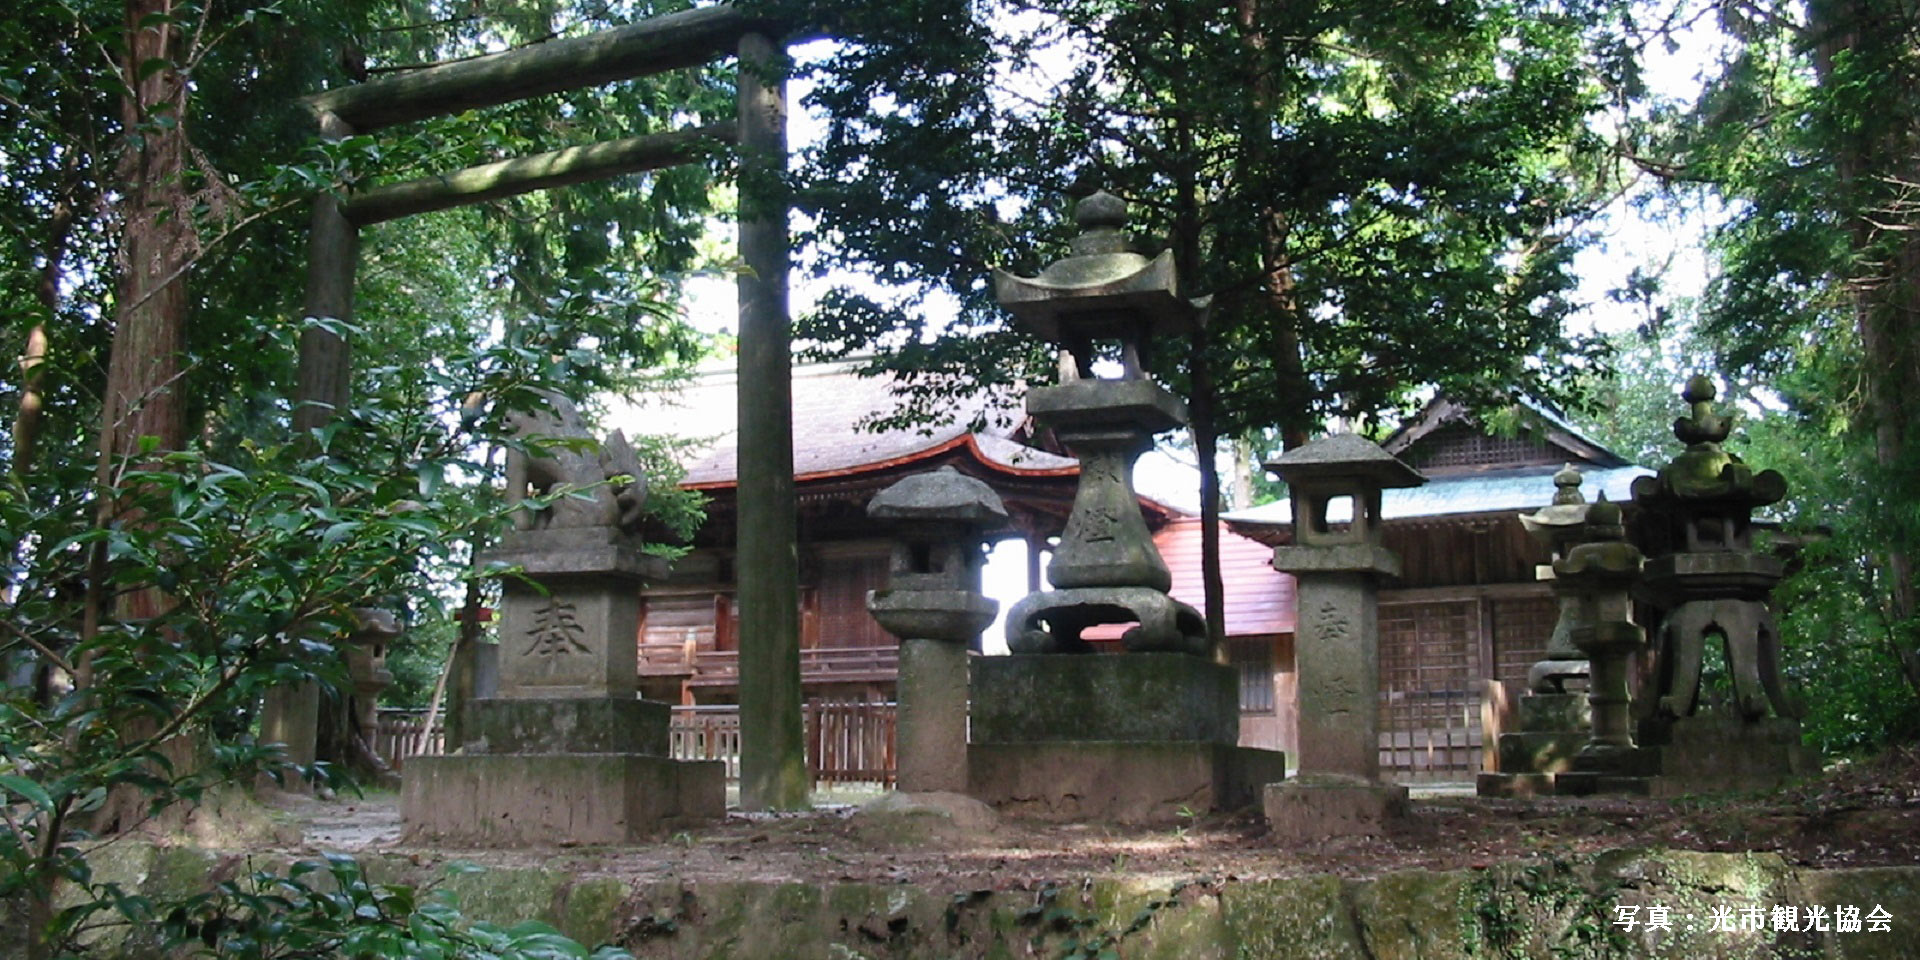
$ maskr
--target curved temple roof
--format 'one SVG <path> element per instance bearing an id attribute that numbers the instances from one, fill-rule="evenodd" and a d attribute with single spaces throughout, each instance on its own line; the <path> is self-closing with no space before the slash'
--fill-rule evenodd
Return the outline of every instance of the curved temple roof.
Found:
<path id="1" fill-rule="evenodd" d="M 1016 476 L 1070 476 L 1077 472 L 1078 461 L 1029 447 L 1007 437 L 1018 415 L 993 409 L 984 397 L 955 403 L 950 423 L 872 432 L 863 424 L 900 406 L 890 377 L 859 377 L 850 363 L 797 366 L 793 372 L 794 469 L 796 481 L 843 476 L 910 463 L 967 446 L 983 464 Z M 694 441 L 693 453 L 686 459 L 683 486 L 707 489 L 733 486 L 737 473 L 737 379 L 731 369 L 706 371 L 674 395 L 649 397 L 624 414 L 609 418 L 615 425 Z M 984 412 L 990 425 L 979 434 L 969 430 L 970 422 Z"/>

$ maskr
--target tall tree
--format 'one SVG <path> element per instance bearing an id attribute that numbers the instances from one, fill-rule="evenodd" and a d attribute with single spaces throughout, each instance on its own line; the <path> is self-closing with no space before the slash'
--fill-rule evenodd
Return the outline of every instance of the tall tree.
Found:
<path id="1" fill-rule="evenodd" d="M 1681 187 L 1711 190 L 1734 210 L 1713 241 L 1720 268 L 1703 306 L 1703 328 L 1732 371 L 1777 379 L 1792 404 L 1823 430 L 1838 422 L 1848 450 L 1859 457 L 1849 511 L 1874 520 L 1858 547 L 1874 558 L 1870 587 L 1909 684 L 1920 693 L 1920 580 L 1911 546 L 1920 536 L 1920 320 L 1920 161 L 1920 22 L 1910 7 L 1881 0 L 1821 0 L 1810 4 L 1758 3 L 1714 7 L 1719 27 L 1730 40 L 1697 107 L 1654 130 L 1639 150 L 1645 166 Z M 1665 22 L 1682 22 L 1698 14 L 1675 4 Z"/>
<path id="2" fill-rule="evenodd" d="M 1064 194 L 1103 186 L 1133 202 L 1138 235 L 1164 239 L 1182 267 L 1187 296 L 1214 296 L 1212 325 L 1188 345 L 1156 351 L 1156 371 L 1190 396 L 1207 514 L 1218 508 L 1214 442 L 1275 427 L 1294 444 L 1329 415 L 1361 420 L 1435 385 L 1481 399 L 1517 390 L 1563 396 L 1561 372 L 1591 355 L 1562 336 L 1578 222 L 1592 209 L 1602 143 L 1587 130 L 1602 90 L 1591 78 L 1584 21 L 1557 5 L 1517 2 L 1370 4 L 1241 2 L 1208 6 L 1089 2 L 995 5 L 922 0 L 905 4 L 816 4 L 848 46 L 821 67 L 812 99 L 832 117 L 824 142 L 808 155 L 798 202 L 815 223 L 810 240 L 908 292 L 889 303 L 847 292 L 828 298 L 802 329 L 831 353 L 881 351 L 877 365 L 903 372 L 923 401 L 955 389 L 1005 389 L 1045 368 L 1031 341 L 1006 328 L 984 281 L 990 265 L 1030 272 L 1060 249 Z M 958 298 L 957 318 L 933 330 L 921 298 L 936 287 Z"/>

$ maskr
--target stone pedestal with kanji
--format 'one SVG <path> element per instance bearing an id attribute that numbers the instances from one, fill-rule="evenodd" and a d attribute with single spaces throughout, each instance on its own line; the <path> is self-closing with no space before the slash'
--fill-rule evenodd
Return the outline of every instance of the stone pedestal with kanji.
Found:
<path id="1" fill-rule="evenodd" d="M 450 756 L 411 758 L 405 768 L 402 807 L 407 838 L 414 841 L 495 846 L 628 842 L 725 815 L 724 765 L 669 758 L 670 705 L 638 698 L 636 691 L 640 587 L 665 575 L 665 565 L 609 527 L 514 532 L 482 562 L 520 570 L 504 577 L 498 694 L 467 705 L 464 743 Z"/>
<path id="2" fill-rule="evenodd" d="M 405 769 L 401 811 L 409 841 L 497 846 L 628 842 L 725 815 L 724 764 L 673 760 L 669 755 L 670 705 L 638 697 L 637 650 L 642 585 L 665 576 L 665 562 L 642 552 L 637 535 L 646 488 L 630 448 L 618 433 L 593 444 L 565 399 L 545 394 L 546 410 L 513 417 L 522 441 L 509 461 L 507 498 L 526 507 L 497 548 L 479 557 L 483 566 L 500 572 L 503 588 L 496 690 L 466 705 L 462 743 L 448 756 L 412 758 Z"/>
<path id="3" fill-rule="evenodd" d="M 1293 510 L 1293 543 L 1275 548 L 1273 567 L 1296 576 L 1298 604 L 1295 646 L 1299 725 L 1299 763 L 1295 779 L 1265 787 L 1264 810 L 1275 837 L 1283 841 L 1306 841 L 1337 835 L 1380 833 L 1407 811 L 1406 788 L 1379 779 L 1377 590 L 1381 579 L 1400 575 L 1399 559 L 1381 544 L 1382 489 L 1425 484 L 1424 477 L 1368 440 L 1351 433 L 1319 439 L 1289 452 L 1266 466 L 1288 484 Z M 1334 506 L 1345 501 L 1347 519 L 1342 522 Z"/>

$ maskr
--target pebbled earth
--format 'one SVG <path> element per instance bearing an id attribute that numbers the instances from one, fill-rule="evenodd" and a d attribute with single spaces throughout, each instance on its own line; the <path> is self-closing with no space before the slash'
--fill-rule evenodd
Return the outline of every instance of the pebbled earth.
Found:
<path id="1" fill-rule="evenodd" d="M 1332 840 L 1288 849 L 1275 846 L 1257 814 L 1203 819 L 1171 829 L 1028 825 L 1003 821 L 995 828 L 969 831 L 930 817 L 869 817 L 847 803 L 825 805 L 810 813 L 780 816 L 733 813 L 725 822 L 637 846 L 566 846 L 542 850 L 466 850 L 402 845 L 397 798 L 387 795 L 334 799 L 282 798 L 280 814 L 303 831 L 303 841 L 277 851 L 303 856 L 324 851 L 399 853 L 425 863 L 459 859 L 496 867 L 565 865 L 583 876 L 614 876 L 629 880 L 910 883 L 938 891 L 1001 889 L 1058 877 L 1124 875 L 1177 882 L 1199 877 L 1254 879 L 1309 873 L 1367 876 L 1408 869 L 1446 870 L 1636 846 L 1721 852 L 1771 851 L 1800 867 L 1844 867 L 1920 863 L 1920 750 L 1896 750 L 1870 761 L 1839 766 L 1816 779 L 1775 794 L 1669 800 L 1626 798 L 1483 799 L 1458 792 L 1415 791 L 1414 813 L 1404 828 L 1382 838 Z"/>

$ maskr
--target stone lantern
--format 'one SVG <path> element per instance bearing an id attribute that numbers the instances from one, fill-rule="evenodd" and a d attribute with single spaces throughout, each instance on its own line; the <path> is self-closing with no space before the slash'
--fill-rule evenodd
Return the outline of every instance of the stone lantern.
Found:
<path id="1" fill-rule="evenodd" d="M 1644 630 L 1633 621 L 1631 591 L 1642 573 L 1643 557 L 1639 549 L 1626 541 L 1620 508 L 1603 497 L 1586 511 L 1583 540 L 1553 564 L 1557 588 L 1576 599 L 1571 640 L 1589 659 L 1590 738 L 1574 758 L 1574 770 L 1560 774 L 1555 789 L 1564 795 L 1614 789 L 1647 792 L 1647 777 L 1658 771 L 1658 755 L 1635 746 L 1630 725 L 1629 658 L 1644 646 Z"/>
<path id="2" fill-rule="evenodd" d="M 1662 747 L 1663 793 L 1695 789 L 1766 789 L 1818 769 L 1818 756 L 1800 742 L 1800 705 L 1790 696 L 1780 670 L 1780 636 L 1767 600 L 1783 573 L 1781 561 L 1753 550 L 1752 511 L 1780 501 L 1787 492 L 1783 478 L 1774 470 L 1756 471 L 1721 446 L 1731 431 L 1731 419 L 1714 412 L 1715 386 L 1708 377 L 1694 376 L 1681 394 L 1691 411 L 1674 422 L 1674 434 L 1687 448 L 1655 475 L 1634 481 L 1634 500 L 1642 509 L 1642 544 L 1648 556 L 1643 584 L 1644 597 L 1663 612 L 1654 638 L 1655 671 L 1637 703 L 1641 743 Z M 1731 696 L 1728 703 L 1704 706 L 1700 701 L 1705 644 L 1717 636 L 1723 644 Z"/>
<path id="3" fill-rule="evenodd" d="M 967 692 L 969 654 L 979 649 L 980 632 L 993 620 L 998 604 L 981 594 L 982 532 L 1008 521 L 1001 499 L 984 483 L 947 467 L 905 478 L 875 495 L 868 505 L 868 516 L 888 524 L 894 534 L 888 589 L 868 592 L 867 607 L 879 624 L 900 639 L 897 742 L 898 788 L 906 792 L 965 792 L 967 785 Z"/>
<path id="4" fill-rule="evenodd" d="M 1543 657 L 1529 668 L 1527 692 L 1516 701 L 1517 729 L 1502 733 L 1497 741 L 1498 772 L 1482 772 L 1478 778 L 1478 793 L 1491 796 L 1521 796 L 1554 792 L 1555 776 L 1572 768 L 1573 757 L 1588 740 L 1590 717 L 1586 696 L 1565 690 L 1567 681 L 1587 681 L 1590 665 L 1572 639 L 1581 599 L 1566 583 L 1555 579 L 1553 563 L 1560 560 L 1586 535 L 1588 505 L 1579 490 L 1583 477 L 1570 463 L 1552 477 L 1556 490 L 1550 505 L 1519 517 L 1525 531 L 1549 550 L 1550 562 L 1536 569 L 1538 579 L 1551 581 L 1558 604 L 1558 616 Z"/>
<path id="5" fill-rule="evenodd" d="M 1150 259 L 1131 250 L 1124 202 L 1102 191 L 1079 202 L 1074 214 L 1082 230 L 1067 257 L 1030 278 L 995 272 L 996 295 L 1021 325 L 1068 351 L 1060 384 L 1032 389 L 1026 410 L 1049 427 L 1080 461 L 1076 499 L 1046 573 L 1055 590 L 1032 593 L 1011 608 L 1005 631 L 1012 656 L 975 658 L 971 673 L 969 792 L 1007 814 L 1043 819 L 1173 823 L 1185 812 L 1251 805 L 1261 785 L 1285 777 L 1283 754 L 1239 747 L 1238 674 L 1216 661 L 1202 615 L 1167 594 L 1171 578 L 1146 526 L 1131 479 L 1134 461 L 1151 446 L 1153 434 L 1185 423 L 1185 403 L 1144 376 L 1144 352 L 1158 339 L 1182 339 L 1202 322 L 1205 306 L 1182 297 L 1170 254 Z M 1082 631 L 1106 624 L 1132 624 L 1120 636 L 1125 655 L 1095 656 Z M 1119 360 L 1118 377 L 1096 377 L 1095 349 L 1104 343 Z"/>
<path id="6" fill-rule="evenodd" d="M 1552 503 L 1531 514 L 1521 514 L 1519 518 L 1526 532 L 1549 550 L 1550 562 L 1541 572 L 1541 579 L 1552 579 L 1552 563 L 1565 557 L 1571 548 L 1586 538 L 1588 505 L 1580 491 L 1581 473 L 1569 463 L 1552 477 L 1556 490 Z M 1529 669 L 1528 680 L 1529 692 L 1542 695 L 1564 694 L 1566 681 L 1587 679 L 1590 667 L 1572 640 L 1576 599 L 1570 594 L 1556 590 L 1559 600 L 1559 614 L 1547 644 L 1544 657 Z"/>
<path id="7" fill-rule="evenodd" d="M 1381 508 L 1383 490 L 1424 485 L 1425 477 L 1372 442 L 1352 433 L 1319 438 L 1265 465 L 1287 483 L 1293 510 L 1294 543 L 1276 548 L 1272 566 L 1297 578 L 1297 612 L 1295 639 L 1299 726 L 1299 775 L 1291 781 L 1266 787 L 1266 813 L 1276 836 L 1302 841 L 1332 835 L 1377 832 L 1406 809 L 1406 788 L 1379 780 L 1377 590 L 1381 578 L 1399 576 L 1400 560 L 1382 545 Z M 1349 508 L 1343 521 L 1335 507 L 1344 501 Z"/>
<path id="8" fill-rule="evenodd" d="M 1029 595 L 1014 606 L 1007 620 L 1008 645 L 1016 653 L 1087 652 L 1081 631 L 1097 624 L 1136 622 L 1122 638 L 1128 651 L 1172 651 L 1211 656 L 1204 620 L 1196 610 L 1167 596 L 1171 576 L 1145 524 L 1132 483 L 1133 462 L 1151 447 L 1152 435 L 1186 423 L 1185 403 L 1143 375 L 1143 353 L 1154 340 L 1185 337 L 1202 322 L 1205 306 L 1180 298 L 1170 252 L 1152 260 L 1130 250 L 1125 202 L 1099 191 L 1078 203 L 1074 216 L 1084 232 L 1072 242 L 1071 254 L 1031 279 L 995 271 L 997 299 L 1026 328 L 1069 352 L 1063 383 L 1030 391 L 1027 412 L 1050 427 L 1081 463 L 1074 505 L 1046 573 L 1055 590 Z M 1121 372 L 1113 379 L 1094 377 L 1094 348 L 1099 343 L 1117 343 Z"/>
<path id="9" fill-rule="evenodd" d="M 364 740 L 362 745 L 368 757 L 379 765 L 381 779 L 399 783 L 384 762 L 373 750 L 378 728 L 378 697 L 394 681 L 386 659 L 388 648 L 402 633 L 398 618 L 389 610 L 370 607 L 351 608 L 352 627 L 343 648 L 351 690 L 347 703 L 352 727 Z"/>

